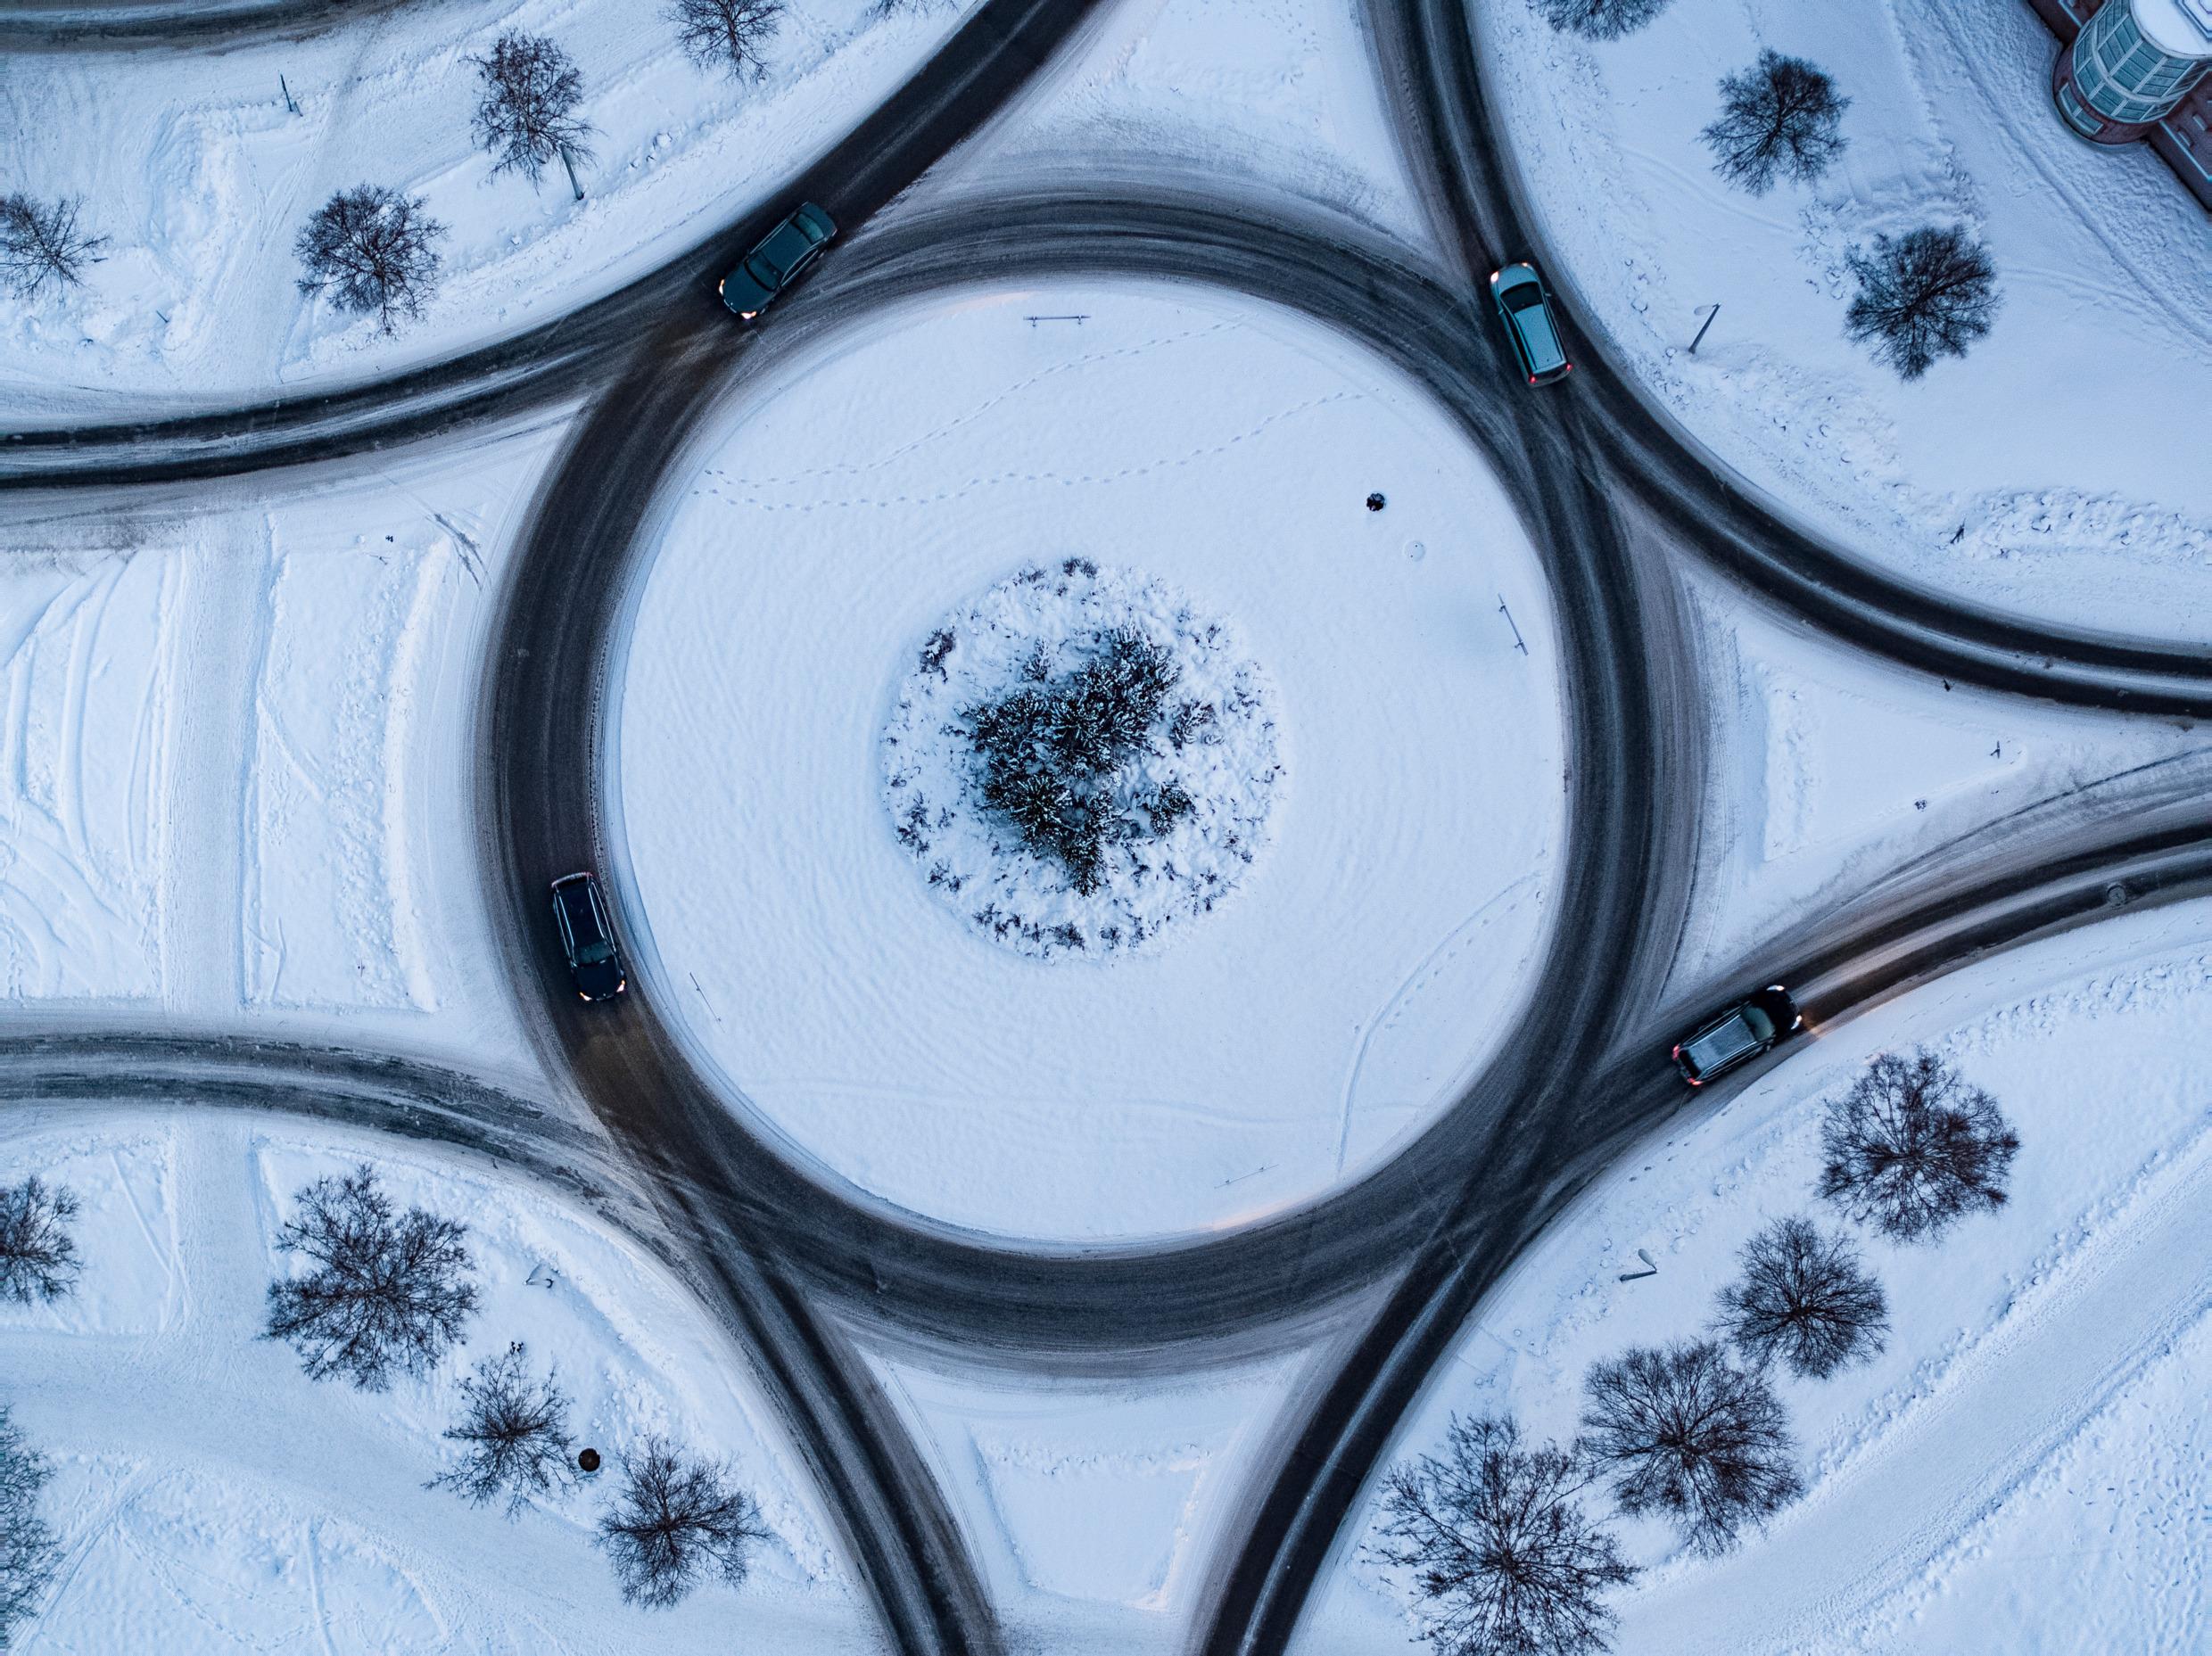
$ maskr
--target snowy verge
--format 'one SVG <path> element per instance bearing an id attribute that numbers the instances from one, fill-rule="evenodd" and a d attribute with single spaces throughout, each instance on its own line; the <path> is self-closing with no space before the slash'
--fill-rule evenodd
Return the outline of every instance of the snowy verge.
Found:
<path id="1" fill-rule="evenodd" d="M 27 1434 L 59 1467 L 45 1500 L 64 1552 L 25 1648 L 194 1652 L 279 1648 L 300 1636 L 325 1650 L 588 1652 L 721 1650 L 733 1611 L 777 1648 L 862 1652 L 874 1645 L 823 1538 L 829 1533 L 799 1465 L 727 1340 L 644 1248 L 559 1200 L 475 1162 L 435 1158 L 419 1147 L 269 1119 L 263 1128 L 187 1114 L 146 1113 L 73 1126 L 19 1116 L 0 1148 L 0 1182 L 36 1171 L 78 1191 L 83 1306 L 6 1313 L 0 1382 Z M 625 1607 L 590 1533 L 615 1473 L 508 1519 L 423 1485 L 447 1463 L 441 1432 L 453 1415 L 466 1364 L 516 1341 L 559 1376 L 578 1440 L 615 1452 L 649 1429 L 733 1459 L 772 1530 L 739 1597 L 708 1585 L 672 1614 Z M 364 1161 L 373 1165 L 393 1199 L 465 1219 L 482 1303 L 463 1344 L 426 1382 L 401 1380 L 382 1395 L 305 1380 L 288 1347 L 260 1339 L 264 1285 L 285 1269 L 270 1244 L 300 1183 Z"/>
<path id="2" fill-rule="evenodd" d="M 1434 1444 L 1450 1411 L 1513 1410 L 1539 1437 L 1571 1438 L 1589 1362 L 1701 1330 L 1745 1240 L 1771 1218 L 1807 1211 L 1833 1229 L 1836 1216 L 1815 1200 L 1820 1103 L 1845 1087 L 1869 1053 L 1928 1044 L 1997 1097 L 2022 1139 L 2008 1205 L 1995 1216 L 1969 1217 L 1932 1248 L 1856 1239 L 1890 1300 L 1889 1346 L 1869 1364 L 1826 1381 L 1783 1380 L 1809 1491 L 1733 1556 L 1704 1562 L 1682 1553 L 1655 1520 L 1622 1526 L 1647 1575 L 1618 1598 L 1621 1649 L 1716 1652 L 1746 1649 L 1924 1650 L 1913 1618 L 1948 1592 L 1982 1594 L 1945 1611 L 1988 1649 L 2036 1649 L 2040 1628 L 2064 1627 L 2094 1649 L 2160 1649 L 2158 1594 L 2092 1590 L 2092 1579 L 2162 1579 L 2190 1572 L 2190 1528 L 2156 1504 L 2109 1504 L 2098 1575 L 2042 1573 L 2031 1595 L 2008 1590 L 2006 1571 L 1967 1569 L 2002 1535 L 2029 1561 L 2058 1544 L 2035 1528 L 2057 1468 L 2101 1441 L 2117 1462 L 2159 1454 L 2125 1399 L 2146 1388 L 2205 1383 L 2200 1325 L 2212 1304 L 2212 1085 L 2197 1057 L 2212 1031 L 2212 904 L 2199 902 L 2122 919 L 1980 962 L 1828 1032 L 1720 1109 L 1637 1146 L 1529 1252 L 1485 1304 L 1403 1433 L 1401 1454 Z M 1355 1553 L 1316 1601 L 1304 1648 L 1388 1648 L 1406 1626 L 1375 1569 Z M 1656 1277 L 1621 1283 L 1641 1247 L 1659 1263 Z"/>
<path id="3" fill-rule="evenodd" d="M 2200 417 L 2212 375 L 2212 294 L 2203 211 L 2149 152 L 2101 150 L 2074 138 L 2051 106 L 2048 78 L 2058 44 L 2020 0 L 1808 8 L 1773 1 L 1678 0 L 1628 39 L 1596 45 L 1550 29 L 1525 0 L 1478 0 L 1477 30 L 1501 120 L 1561 283 L 1663 413 L 1789 515 L 1850 552 L 1953 597 L 2061 623 L 2152 637 L 2212 637 L 2212 470 L 2202 464 Z M 1940 358 L 1921 381 L 1902 383 L 1844 337 L 1850 250 L 1927 223 L 1962 224 L 1990 247 L 2003 298 L 1994 329 L 1962 358 Z M 1722 182 L 1698 133 L 1719 111 L 1718 77 L 1752 63 L 1762 47 L 1812 60 L 1853 100 L 1840 128 L 1849 147 L 1825 178 L 1753 197 Z M 1696 356 L 1688 350 L 1707 309 L 1721 309 Z"/>

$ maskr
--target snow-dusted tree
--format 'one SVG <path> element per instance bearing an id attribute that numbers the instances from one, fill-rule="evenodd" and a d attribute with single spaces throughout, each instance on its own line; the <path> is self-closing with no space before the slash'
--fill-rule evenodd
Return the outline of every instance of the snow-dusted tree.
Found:
<path id="1" fill-rule="evenodd" d="M 39 1493 L 52 1474 L 46 1458 L 27 1445 L 20 1429 L 13 1423 L 8 1405 L 0 1405 L 0 1651 L 7 1648 L 14 1627 L 28 1617 L 54 1574 L 58 1549 L 54 1537 L 37 1511 Z"/>
<path id="2" fill-rule="evenodd" d="M 785 0 L 673 0 L 668 14 L 677 27 L 680 44 L 686 54 L 702 68 L 722 67 L 735 78 L 760 78 L 765 72 L 765 50 L 780 27 Z"/>
<path id="3" fill-rule="evenodd" d="M 1847 336 L 1869 343 L 1875 357 L 1909 381 L 1923 375 L 1939 355 L 1963 356 L 1970 344 L 1989 332 L 2001 302 L 1993 264 L 1985 250 L 1960 226 L 1925 226 L 1895 238 L 1878 235 L 1872 252 L 1853 249 L 1847 262 L 1860 286 L 1845 314 Z"/>
<path id="4" fill-rule="evenodd" d="M 1936 1055 L 1924 1049 L 1907 1056 L 1883 1054 L 1873 1059 L 1844 1097 L 1830 1105 L 1822 1126 L 1823 1170 L 1819 1192 L 1849 1215 L 1900 1241 L 1931 1240 L 1969 1211 L 1993 1211 L 2008 1200 L 2004 1185 L 2020 1142 L 1990 1094 L 1970 1084 Z"/>
<path id="5" fill-rule="evenodd" d="M 565 1430 L 568 1400 L 550 1374 L 540 1379 L 526 1372 L 524 1347 L 517 1341 L 505 1353 L 479 1362 L 471 1376 L 459 1382 L 464 1399 L 458 1417 L 442 1436 L 463 1446 L 459 1460 L 425 1487 L 450 1488 L 479 1506 L 504 1493 L 509 1518 L 518 1513 L 532 1495 L 551 1495 L 571 1481 L 568 1459 L 572 1440 Z"/>
<path id="6" fill-rule="evenodd" d="M 440 263 L 434 245 L 446 228 L 425 213 L 423 201 L 381 185 L 363 185 L 336 194 L 312 216 L 295 241 L 295 251 L 306 273 L 297 284 L 302 292 L 327 292 L 342 310 L 376 315 L 384 333 L 392 333 L 399 318 L 417 317 L 433 287 Z"/>
<path id="7" fill-rule="evenodd" d="M 1658 1511 L 1672 1520 L 1693 1551 L 1716 1555 L 1735 1546 L 1746 1524 L 1759 1524 L 1802 1492 L 1785 1410 L 1762 1372 L 1736 1365 L 1720 1342 L 1709 1339 L 1631 1349 L 1619 1358 L 1593 1365 L 1588 1375 L 1577 1450 L 1608 1473 L 1618 1504 L 1630 1514 Z"/>
<path id="8" fill-rule="evenodd" d="M 1721 1293 L 1718 1327 L 1749 1361 L 1763 1365 L 1779 1359 L 1802 1377 L 1824 1379 L 1847 1364 L 1867 1361 L 1884 1347 L 1888 1323 L 1885 1295 L 1878 1281 L 1864 1270 L 1850 1240 L 1842 1235 L 1824 1236 L 1803 1217 L 1779 1219 L 1751 1239 L 1739 1254 L 1744 1274 Z"/>
<path id="9" fill-rule="evenodd" d="M 1551 1444 L 1523 1447 L 1512 1419 L 1452 1417 L 1442 1453 L 1392 1468 L 1384 1487 L 1377 1557 L 1404 1571 L 1418 1596 L 1415 1610 L 1426 1636 L 1441 1656 L 1485 1656 L 1493 1652 L 1519 1656 L 1570 1656 L 1606 1649 L 1614 1617 L 1603 1600 L 1605 1590 L 1630 1582 L 1638 1569 L 1622 1559 L 1612 1537 L 1585 1513 L 1577 1496 L 1590 1480 L 1583 1462 Z"/>
<path id="10" fill-rule="evenodd" d="M 581 75 L 561 46 L 549 37 L 510 29 L 498 38 L 488 55 L 473 59 L 480 74 L 481 95 L 473 126 L 478 144 L 496 157 L 494 172 L 517 169 L 535 185 L 545 165 L 559 158 L 572 169 L 590 156 L 589 139 L 596 129 L 576 112 L 583 93 Z"/>
<path id="11" fill-rule="evenodd" d="M 625 1600 L 650 1608 L 669 1608 L 684 1598 L 703 1571 L 711 1569 L 733 1586 L 744 1579 L 752 1546 L 769 1535 L 750 1496 L 730 1485 L 728 1469 L 718 1462 L 689 1458 L 663 1438 L 649 1435 L 623 1462 L 625 1484 L 615 1505 L 600 1521 L 598 1541 L 608 1553 Z"/>
<path id="12" fill-rule="evenodd" d="M 1700 135 L 1715 154 L 1715 170 L 1755 195 L 1768 192 L 1778 175 L 1805 183 L 1820 177 L 1847 144 L 1838 128 L 1850 99 L 1837 93 L 1831 78 L 1811 62 L 1769 50 L 1762 51 L 1755 66 L 1721 78 L 1722 113 Z"/>
<path id="13" fill-rule="evenodd" d="M 101 260 L 107 239 L 81 231 L 78 225 L 83 202 L 75 197 L 42 202 L 20 193 L 0 196 L 0 286 L 21 297 L 33 297 L 49 281 L 61 287 L 81 283 L 84 267 Z"/>
<path id="14" fill-rule="evenodd" d="M 364 1165 L 347 1175 L 320 1177 L 296 1193 L 297 1212 L 282 1225 L 276 1247 L 310 1260 L 310 1272 L 268 1285 L 267 1338 L 285 1339 L 299 1353 L 305 1373 L 316 1380 L 342 1373 L 364 1390 L 385 1389 L 394 1372 L 422 1375 L 457 1342 L 477 1302 L 463 1224 L 413 1207 L 398 1215 L 370 1168 Z"/>
<path id="15" fill-rule="evenodd" d="M 0 1188 L 0 1298 L 22 1303 L 59 1298 L 72 1289 L 81 1268 L 68 1223 L 78 1211 L 78 1199 L 67 1187 L 49 1186 L 35 1174 L 17 1185 Z"/>
<path id="16" fill-rule="evenodd" d="M 1670 4 L 1670 0 L 1536 0 L 1539 11 L 1554 28 L 1595 39 L 1616 39 L 1648 24 Z"/>

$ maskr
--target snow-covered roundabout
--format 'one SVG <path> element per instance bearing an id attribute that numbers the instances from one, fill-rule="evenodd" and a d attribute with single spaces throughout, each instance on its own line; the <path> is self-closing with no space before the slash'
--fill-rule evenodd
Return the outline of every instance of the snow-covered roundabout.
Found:
<path id="1" fill-rule="evenodd" d="M 1165 583 L 1074 556 L 1050 568 L 1029 565 L 931 632 L 904 685 L 881 746 L 886 796 L 899 842 L 927 871 L 928 884 L 992 939 L 1037 958 L 1110 954 L 1155 943 L 1176 921 L 1208 913 L 1232 892 L 1265 847 L 1270 806 L 1283 773 L 1271 686 L 1222 621 L 1203 615 Z"/>
<path id="2" fill-rule="evenodd" d="M 955 292 L 807 342 L 745 383 L 698 447 L 698 469 L 665 513 L 613 676 L 610 869 L 645 994 L 740 1107 L 827 1176 L 945 1223 L 1047 1241 L 1159 1235 L 1233 1225 L 1316 1195 L 1382 1160 L 1450 1103 L 1514 1021 L 1539 952 L 1564 823 L 1562 727 L 1552 608 L 1539 564 L 1499 486 L 1453 424 L 1392 370 L 1318 325 L 1256 301 L 1176 286 L 1094 283 L 1063 288 Z"/>

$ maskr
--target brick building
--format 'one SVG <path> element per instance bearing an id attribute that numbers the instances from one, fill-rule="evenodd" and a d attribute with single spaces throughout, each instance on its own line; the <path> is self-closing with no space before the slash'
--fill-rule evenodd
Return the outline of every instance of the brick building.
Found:
<path id="1" fill-rule="evenodd" d="M 2063 43 L 2052 71 L 2052 92 L 2059 114 L 2075 131 L 2092 142 L 2115 145 L 2147 140 L 2208 209 L 2212 209 L 2212 0 L 2029 0 Z"/>

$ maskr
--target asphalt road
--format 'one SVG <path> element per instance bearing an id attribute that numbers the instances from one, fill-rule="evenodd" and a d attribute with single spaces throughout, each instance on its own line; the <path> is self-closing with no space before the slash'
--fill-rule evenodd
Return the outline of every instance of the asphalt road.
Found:
<path id="1" fill-rule="evenodd" d="M 5 0 L 0 6 L 0 54 L 66 50 L 78 53 L 103 48 L 204 49 L 230 46 L 259 39 L 300 39 L 409 6 L 425 0 Z"/>

